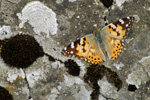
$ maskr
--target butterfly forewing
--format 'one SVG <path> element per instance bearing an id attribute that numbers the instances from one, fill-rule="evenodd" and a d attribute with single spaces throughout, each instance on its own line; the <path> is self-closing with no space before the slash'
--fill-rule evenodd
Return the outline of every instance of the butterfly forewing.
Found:
<path id="1" fill-rule="evenodd" d="M 134 21 L 134 17 L 125 17 L 127 18 L 120 19 L 114 23 L 110 23 L 110 24 L 106 26 L 108 27 L 104 29 L 108 31 L 104 31 L 105 33 L 104 32 L 105 41 L 104 39 L 105 46 L 107 53 L 108 57 L 113 60 L 117 58 L 120 54 L 123 47 L 123 42 L 122 44 L 123 37 L 127 34 L 127 30 L 130 28 Z"/>
<path id="2" fill-rule="evenodd" d="M 74 56 L 79 58 L 83 58 L 89 62 L 96 64 L 105 60 L 105 57 L 102 51 L 101 50 L 99 42 L 96 40 L 94 35 L 93 34 L 89 34 L 91 35 L 88 35 L 74 42 L 73 42 L 67 47 L 62 50 L 62 54 L 66 56 Z"/>

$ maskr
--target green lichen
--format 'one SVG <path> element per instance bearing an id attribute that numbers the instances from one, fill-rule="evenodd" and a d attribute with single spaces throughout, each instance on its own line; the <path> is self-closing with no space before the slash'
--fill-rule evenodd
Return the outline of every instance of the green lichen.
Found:
<path id="1" fill-rule="evenodd" d="M 10 38 L 2 45 L 1 56 L 6 64 L 7 64 L 14 67 L 21 68 L 19 67 L 24 68 L 26 68 L 32 64 L 37 58 L 43 56 L 44 54 L 43 50 L 41 46 L 40 47 L 38 43 L 32 36 L 28 35 L 17 35 L 15 36 Z"/>

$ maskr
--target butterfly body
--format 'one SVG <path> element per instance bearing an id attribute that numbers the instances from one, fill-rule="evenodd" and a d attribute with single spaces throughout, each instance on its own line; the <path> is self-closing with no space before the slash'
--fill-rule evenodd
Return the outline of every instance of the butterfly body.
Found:
<path id="1" fill-rule="evenodd" d="M 111 23 L 101 29 L 97 29 L 91 34 L 85 36 L 74 42 L 73 42 L 66 47 L 62 50 L 62 54 L 65 56 L 74 56 L 80 58 L 82 58 L 89 62 L 96 64 L 97 64 L 106 60 L 106 56 L 108 56 L 109 59 L 113 60 L 117 58 L 120 54 L 123 47 L 123 43 L 122 41 L 124 37 L 127 33 L 128 28 L 131 26 L 134 20 L 134 17 L 125 17 L 127 18 L 120 19 L 116 22 L 115 23 Z"/>

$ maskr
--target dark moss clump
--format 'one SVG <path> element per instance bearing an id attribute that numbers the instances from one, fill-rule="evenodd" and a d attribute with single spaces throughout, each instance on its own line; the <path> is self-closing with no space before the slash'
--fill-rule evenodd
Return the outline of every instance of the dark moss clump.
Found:
<path id="1" fill-rule="evenodd" d="M 77 65 L 77 63 L 70 59 L 68 61 L 64 61 L 66 62 L 64 63 L 66 68 L 68 68 L 68 73 L 74 76 L 79 76 L 80 72 L 80 66 Z"/>
<path id="2" fill-rule="evenodd" d="M 100 96 L 100 90 L 99 92 L 100 87 L 98 87 L 98 88 L 93 90 L 90 96 L 91 96 L 91 100 L 98 100 L 99 94 Z"/>
<path id="3" fill-rule="evenodd" d="M 8 40 L 9 39 L 3 39 L 5 40 L 0 40 L 0 50 L 1 50 L 3 46 Z"/>
<path id="4" fill-rule="evenodd" d="M 28 35 L 16 35 L 16 36 L 9 38 L 5 44 L 3 44 L 1 54 L 1 56 L 6 64 L 19 68 L 21 67 L 22 68 L 26 68 L 30 65 L 39 57 L 43 56 L 44 54 L 43 50 L 41 46 L 40 47 L 38 43 L 32 36 Z"/>
<path id="5" fill-rule="evenodd" d="M 91 100 L 98 100 L 98 99 L 100 92 L 99 90 L 100 88 L 97 81 L 100 79 L 102 79 L 102 78 L 105 74 L 105 66 L 104 65 L 100 66 L 96 65 L 91 65 L 91 66 L 87 68 L 87 72 L 84 77 L 85 82 L 89 83 L 92 87 L 93 88 L 93 92 L 91 94 Z"/>
<path id="6" fill-rule="evenodd" d="M 103 4 L 104 6 L 108 8 L 113 4 L 113 0 L 100 0 Z"/>
<path id="7" fill-rule="evenodd" d="M 137 88 L 135 85 L 129 84 L 128 88 L 128 92 L 129 91 L 133 92 L 138 89 Z"/>
<path id="8" fill-rule="evenodd" d="M 0 86 L 0 100 L 14 100 L 12 96 L 9 92 L 10 91 L 8 91 L 4 88 Z"/>
<path id="9" fill-rule="evenodd" d="M 108 82 L 115 86 L 118 90 L 119 91 L 122 86 L 122 82 L 116 72 L 114 72 L 107 68 L 108 69 L 105 74 L 106 74 L 106 75 Z"/>
<path id="10" fill-rule="evenodd" d="M 100 94 L 100 90 L 99 90 L 100 88 L 97 81 L 98 81 L 98 80 L 103 78 L 103 76 L 106 76 L 108 81 L 109 82 L 116 86 L 118 89 L 118 90 L 120 89 L 122 85 L 122 81 L 121 81 L 116 73 L 107 68 L 103 65 L 99 66 L 101 65 L 91 65 L 91 66 L 87 68 L 87 72 L 85 76 L 84 77 L 85 82 L 89 83 L 92 87 L 94 89 L 92 93 L 91 94 L 91 99 L 94 100 L 98 100 L 99 94 Z"/>

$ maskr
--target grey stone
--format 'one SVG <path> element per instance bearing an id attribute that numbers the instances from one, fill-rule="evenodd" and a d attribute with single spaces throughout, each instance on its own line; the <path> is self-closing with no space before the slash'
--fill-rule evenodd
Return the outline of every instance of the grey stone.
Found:
<path id="1" fill-rule="evenodd" d="M 2 58 L 0 58 L 0 85 L 6 88 L 13 96 L 14 100 L 80 100 L 90 100 L 91 96 L 90 95 L 93 90 L 91 86 L 84 81 L 84 75 L 87 70 L 86 69 L 89 65 L 89 63 L 84 61 L 77 58 L 66 57 L 62 56 L 61 51 L 66 46 L 73 41 L 87 34 L 92 33 L 94 24 L 99 28 L 105 27 L 104 19 L 104 15 L 110 23 L 122 18 L 126 17 L 130 15 L 135 15 L 139 18 L 137 22 L 134 23 L 128 35 L 125 39 L 125 49 L 117 59 L 112 61 L 110 60 L 100 64 L 108 65 L 112 70 L 116 72 L 123 83 L 122 88 L 117 92 L 117 88 L 110 83 L 105 79 L 99 80 L 100 91 L 99 99 L 106 100 L 146 100 L 150 99 L 150 32 L 150 15 L 149 10 L 150 4 L 150 0 L 122 0 L 122 2 L 118 2 L 121 0 L 114 0 L 113 5 L 109 9 L 104 7 L 101 2 L 97 3 L 98 0 L 36 0 L 38 1 L 30 0 L 0 0 L 0 33 L 3 33 L 5 31 L 9 33 L 6 35 L 0 35 L 0 39 L 8 38 L 17 34 L 28 34 L 34 37 L 42 47 L 45 53 L 49 54 L 57 60 L 55 61 L 50 61 L 46 55 L 37 59 L 31 66 L 25 69 L 18 69 L 9 66 L 4 63 Z M 64 62 L 68 59 L 72 59 L 77 62 L 78 65 L 81 66 L 81 74 L 75 77 L 68 74 L 67 70 L 64 65 Z M 134 93 L 127 90 L 129 84 L 137 85 L 137 89 Z M 26 6 L 32 3 L 36 4 L 33 6 Z M 26 7 L 30 8 L 24 12 L 24 9 L 28 9 Z M 12 28 L 3 28 L 6 26 Z"/>

